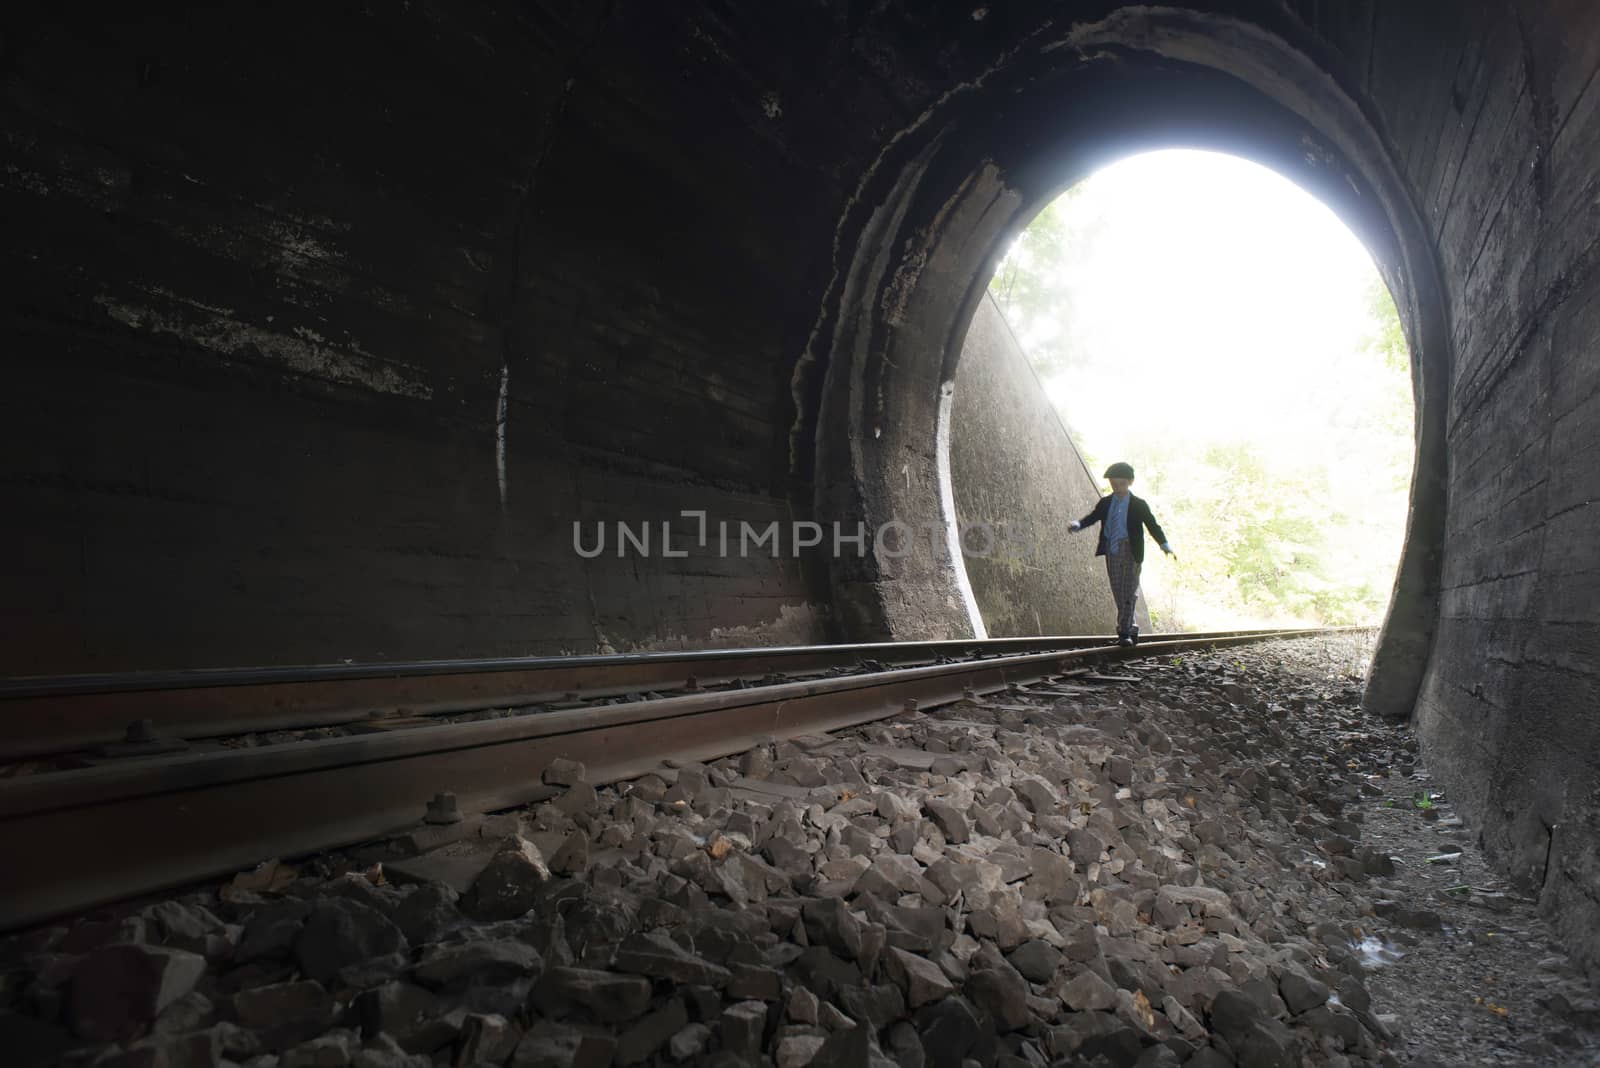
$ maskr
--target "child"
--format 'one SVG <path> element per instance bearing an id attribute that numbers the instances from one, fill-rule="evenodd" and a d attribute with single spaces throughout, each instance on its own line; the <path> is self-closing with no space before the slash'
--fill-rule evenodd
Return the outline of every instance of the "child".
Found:
<path id="1" fill-rule="evenodd" d="M 1138 633 L 1134 612 L 1144 554 L 1143 530 L 1146 526 L 1164 553 L 1176 556 L 1146 501 L 1131 494 L 1130 487 L 1134 479 L 1134 469 L 1126 461 L 1111 464 L 1104 475 L 1112 487 L 1112 495 L 1100 498 L 1093 510 L 1084 518 L 1069 523 L 1069 531 L 1074 532 L 1094 523 L 1102 523 L 1096 554 L 1105 556 L 1109 581 L 1117 607 L 1117 627 L 1118 645 L 1126 647 L 1136 645 Z"/>

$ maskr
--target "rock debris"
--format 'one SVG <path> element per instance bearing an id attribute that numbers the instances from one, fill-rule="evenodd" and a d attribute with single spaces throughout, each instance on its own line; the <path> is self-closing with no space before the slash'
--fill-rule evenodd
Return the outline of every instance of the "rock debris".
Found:
<path id="1" fill-rule="evenodd" d="M 597 787 L 569 760 L 542 772 L 559 794 L 548 802 L 297 865 L 272 863 L 225 886 L 18 935 L 0 947 L 0 1042 L 11 1063 L 124 1068 L 418 1068 L 495 1065 L 517 1068 L 680 1064 L 900 1068 L 1063 1065 L 1272 1067 L 1414 1063 L 1590 1063 L 1600 1014 L 1592 992 L 1560 954 L 1535 944 L 1541 930 L 1525 901 L 1482 884 L 1438 886 L 1438 874 L 1474 850 L 1421 770 L 1408 732 L 1361 717 L 1358 638 L 1304 641 L 1127 664 L 1137 682 L 1022 689 L 834 734 L 772 740 L 734 758 L 664 768 L 628 783 Z M 1457 944 L 1486 945 L 1493 933 L 1473 916 L 1505 922 L 1520 907 L 1517 945 L 1538 959 L 1518 1001 L 1497 986 L 1474 994 Z M 1429 962 L 1447 975 L 1419 1001 L 1386 986 L 1385 971 Z"/>

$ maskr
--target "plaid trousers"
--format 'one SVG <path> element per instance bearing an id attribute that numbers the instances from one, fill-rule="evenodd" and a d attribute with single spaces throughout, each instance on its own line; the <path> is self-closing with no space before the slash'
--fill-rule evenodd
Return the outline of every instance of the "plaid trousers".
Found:
<path id="1" fill-rule="evenodd" d="M 1131 548 L 1124 542 L 1119 552 L 1107 554 L 1105 558 L 1109 582 L 1117 608 L 1117 632 L 1119 636 L 1128 635 L 1135 624 L 1135 608 L 1140 582 L 1141 564 L 1134 558 Z"/>

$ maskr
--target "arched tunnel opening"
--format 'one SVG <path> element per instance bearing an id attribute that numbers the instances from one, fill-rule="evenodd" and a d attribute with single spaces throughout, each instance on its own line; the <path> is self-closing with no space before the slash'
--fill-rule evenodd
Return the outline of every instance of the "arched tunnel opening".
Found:
<path id="1" fill-rule="evenodd" d="M 0 260 L 6 387 L 0 396 L 0 839 L 0 1048 L 26 1065 L 579 1064 L 1218 1065 L 1586 1062 L 1600 1050 L 1600 667 L 1600 551 L 1589 531 L 1600 444 L 1600 11 L 1581 3 L 1125 2 L 429 4 L 372 2 L 298 19 L 274 4 L 97 11 L 22 5 L 0 16 Z M 1075 463 L 1062 430 L 1035 471 L 992 440 L 961 446 L 964 412 L 1049 429 L 1038 383 L 970 376 L 1002 257 L 1057 197 L 1114 162 L 1175 147 L 1251 160 L 1323 203 L 1367 250 L 1398 315 L 1416 408 L 1404 541 L 1370 666 L 1351 661 L 1348 634 L 1110 646 L 1104 572 L 1080 558 L 993 593 L 995 577 L 961 566 L 964 491 L 1053 501 L 1030 483 Z M 1028 505 L 1011 518 L 1047 542 L 1065 514 Z M 1100 472 L 1077 471 L 1086 506 Z"/>
<path id="2" fill-rule="evenodd" d="M 1166 149 L 1119 160 L 1080 182 L 1041 210 L 1007 251 L 962 344 L 950 419 L 951 498 L 961 526 L 962 562 L 985 633 L 995 636 L 1109 631 L 1116 618 L 1094 555 L 1097 538 L 1069 538 L 1068 523 L 1090 513 L 1104 489 L 1103 471 L 1115 459 L 1138 459 L 1137 491 L 1157 503 L 1162 522 L 1190 549 L 1181 567 L 1146 567 L 1136 613 L 1145 632 L 1235 626 L 1380 624 L 1387 610 L 1405 529 L 1416 432 L 1409 354 L 1390 296 L 1360 242 L 1324 206 L 1275 173 L 1234 156 Z"/>
<path id="3" fill-rule="evenodd" d="M 1400 190 L 1385 150 L 1364 117 L 1336 99 L 1272 95 L 1254 85 L 1286 77 L 1288 72 L 1256 69 L 1262 58 L 1248 51 L 1215 55 L 1208 64 L 1174 64 L 1159 58 L 1063 62 L 1059 50 L 1042 49 L 989 72 L 988 81 L 929 113 L 874 178 L 888 203 L 867 220 L 834 314 L 837 318 L 818 410 L 818 514 L 823 517 L 865 514 L 870 529 L 899 517 L 916 516 L 933 528 L 945 515 L 939 472 L 939 411 L 959 365 L 961 343 L 1003 251 L 1034 215 L 1075 181 L 1110 161 L 1145 149 L 1180 145 L 1236 153 L 1273 168 L 1325 202 L 1365 244 L 1393 294 L 1410 344 L 1417 401 L 1415 474 L 1405 548 L 1368 692 L 1369 707 L 1398 719 L 1409 716 L 1425 671 L 1437 609 L 1444 513 L 1443 391 L 1436 380 L 1449 360 L 1434 264 L 1422 255 L 1425 239 Z M 909 639 L 971 630 L 976 622 L 965 575 L 955 565 L 956 553 L 930 550 L 885 564 L 877 559 L 833 561 L 829 567 L 834 606 L 847 633 L 884 633 Z M 1181 36 L 1194 30 L 1181 16 L 1161 30 Z"/>

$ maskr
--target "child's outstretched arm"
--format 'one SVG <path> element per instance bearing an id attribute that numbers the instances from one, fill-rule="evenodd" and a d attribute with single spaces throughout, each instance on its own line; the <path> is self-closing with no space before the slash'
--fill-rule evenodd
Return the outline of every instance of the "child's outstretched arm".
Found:
<path id="1" fill-rule="evenodd" d="M 1145 511 L 1144 525 L 1164 553 L 1176 557 L 1176 553 L 1153 514 L 1153 510 L 1149 509 L 1147 504 Z"/>
<path id="2" fill-rule="evenodd" d="M 1106 506 L 1105 504 L 1106 498 L 1102 498 L 1091 511 L 1081 519 L 1070 521 L 1068 525 L 1069 532 L 1077 532 L 1086 527 L 1091 526 L 1101 521 Z"/>

